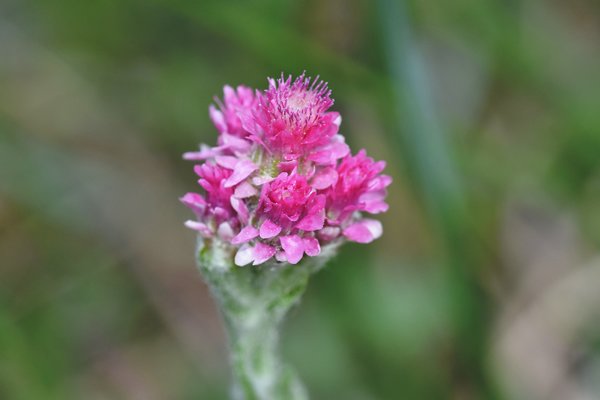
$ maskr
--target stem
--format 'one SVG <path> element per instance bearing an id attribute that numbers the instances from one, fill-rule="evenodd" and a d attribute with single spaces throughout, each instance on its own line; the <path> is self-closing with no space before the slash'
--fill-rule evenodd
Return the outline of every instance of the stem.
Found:
<path id="1" fill-rule="evenodd" d="M 251 308 L 241 312 L 222 309 L 227 324 L 230 343 L 233 373 L 234 373 L 233 398 L 246 400 L 257 399 L 306 399 L 307 395 L 302 385 L 291 368 L 283 364 L 279 356 L 279 330 L 283 317 L 291 305 L 278 304 L 269 310 L 269 303 L 259 296 L 249 303 Z M 306 287 L 304 283 L 302 290 L 295 295 L 294 302 L 298 300 Z"/>
<path id="2" fill-rule="evenodd" d="M 279 330 L 288 311 L 299 302 L 306 288 L 310 275 L 318 271 L 334 253 L 337 245 L 331 245 L 327 248 L 323 248 L 320 256 L 305 260 L 298 265 L 273 263 L 241 268 L 233 265 L 233 247 L 215 238 L 207 241 L 199 240 L 198 265 L 203 277 L 210 287 L 225 321 L 230 345 L 233 379 L 232 398 L 236 400 L 270 400 L 274 399 L 301 400 L 308 399 L 306 391 L 292 369 L 283 363 L 279 356 Z"/>

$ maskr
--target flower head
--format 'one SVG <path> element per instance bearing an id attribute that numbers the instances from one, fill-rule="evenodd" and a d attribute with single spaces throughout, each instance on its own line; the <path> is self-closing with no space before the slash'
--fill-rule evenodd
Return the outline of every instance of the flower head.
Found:
<path id="1" fill-rule="evenodd" d="M 226 86 L 224 90 L 224 100 L 218 109 L 213 106 L 209 108 L 210 116 L 219 132 L 218 145 L 214 147 L 202 146 L 199 152 L 185 153 L 184 158 L 204 162 L 195 168 L 205 195 L 190 192 L 180 200 L 196 214 L 197 220 L 185 223 L 205 238 L 217 236 L 236 250 L 234 260 L 237 265 L 260 264 L 268 260 L 296 264 L 305 256 L 313 257 L 320 254 L 321 246 L 345 240 L 368 243 L 382 234 L 381 224 L 376 220 L 363 218 L 362 213 L 376 214 L 388 210 L 385 202 L 386 188 L 391 182 L 391 177 L 380 174 L 385 166 L 384 161 L 376 162 L 362 150 L 356 156 L 351 156 L 343 138 L 338 132 L 341 119 L 337 112 L 329 111 L 334 102 L 327 84 L 317 79 L 307 78 L 304 74 L 293 81 L 291 77 L 269 80 L 269 88 L 261 93 L 240 85 L 236 90 Z"/>

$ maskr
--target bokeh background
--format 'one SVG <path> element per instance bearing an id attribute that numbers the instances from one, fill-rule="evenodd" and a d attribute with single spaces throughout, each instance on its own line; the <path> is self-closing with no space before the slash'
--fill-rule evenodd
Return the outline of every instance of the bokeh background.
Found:
<path id="1" fill-rule="evenodd" d="M 197 186 L 191 165 L 180 154 L 216 139 L 206 109 L 225 84 L 266 87 L 266 77 L 305 71 L 328 81 L 343 117 L 342 130 L 354 150 L 365 147 L 373 158 L 388 160 L 387 173 L 395 177 L 389 193 L 390 211 L 381 217 L 386 234 L 372 245 L 346 245 L 334 262 L 314 278 L 302 304 L 286 322 L 283 350 L 310 388 L 313 399 L 600 399 L 600 18 L 600 5 L 595 0 L 346 0 L 168 1 L 158 0 L 3 0 L 0 4 L 0 398 L 9 400 L 84 399 L 226 399 L 229 378 L 224 333 L 216 309 L 194 265 L 194 234 L 181 225 L 191 215 L 176 199 Z"/>

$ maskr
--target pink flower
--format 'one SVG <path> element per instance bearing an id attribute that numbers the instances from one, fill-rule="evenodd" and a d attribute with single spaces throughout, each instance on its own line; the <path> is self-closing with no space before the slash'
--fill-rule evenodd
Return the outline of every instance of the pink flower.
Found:
<path id="1" fill-rule="evenodd" d="M 230 200 L 233 194 L 233 189 L 226 186 L 227 179 L 231 176 L 232 172 L 229 170 L 220 166 L 209 163 L 206 163 L 201 165 L 197 165 L 194 169 L 196 173 L 200 178 L 198 182 L 205 191 L 206 193 L 206 202 L 213 211 L 216 209 L 221 209 L 229 214 L 233 213 L 233 209 Z"/>
<path id="2" fill-rule="evenodd" d="M 304 176 L 294 173 L 290 175 L 284 172 L 273 181 L 264 185 L 258 206 L 257 214 L 267 221 L 282 229 L 291 229 L 295 227 L 307 231 L 313 231 L 322 228 L 324 221 L 325 196 L 317 193 L 315 189 L 310 186 Z"/>
<path id="3" fill-rule="evenodd" d="M 248 226 L 242 229 L 238 235 L 232 239 L 232 244 L 241 244 L 256 238 L 267 241 L 271 240 L 283 250 L 278 259 L 284 259 L 293 264 L 299 262 L 305 252 L 315 254 L 320 253 L 320 246 L 310 233 L 323 228 L 325 220 L 324 216 L 325 196 L 317 193 L 315 189 L 309 185 L 305 177 L 296 173 L 288 174 L 284 172 L 271 182 L 264 184 L 255 213 L 259 228 Z M 254 253 L 245 246 L 244 251 L 249 260 L 253 260 Z M 264 246 L 258 249 L 264 251 Z"/>
<path id="4" fill-rule="evenodd" d="M 341 120 L 339 113 L 326 111 L 333 105 L 330 91 L 326 83 L 317 78 L 313 80 L 303 74 L 292 82 L 291 75 L 286 80 L 283 76 L 277 80 L 269 79 L 269 89 L 259 95 L 258 104 L 253 113 L 253 122 L 246 125 L 253 135 L 253 139 L 263 145 L 268 152 L 280 157 L 282 161 L 292 161 L 302 157 L 310 158 L 311 154 L 321 149 L 335 146 L 335 154 L 345 155 L 347 147 L 341 137 L 333 139 L 337 134 Z"/>
<path id="5" fill-rule="evenodd" d="M 203 236 L 208 237 L 211 235 L 210 226 L 217 226 L 224 232 L 232 229 L 232 226 L 238 226 L 239 212 L 232 204 L 233 189 L 225 186 L 225 182 L 231 175 L 231 171 L 217 165 L 209 163 L 195 166 L 195 171 L 200 178 L 198 182 L 205 192 L 205 196 L 195 193 L 188 193 L 181 198 L 182 203 L 191 209 L 196 214 L 198 221 L 187 221 L 187 226 L 200 232 Z M 228 226 L 219 227 L 226 222 Z"/>
<path id="6" fill-rule="evenodd" d="M 391 182 L 391 177 L 384 175 L 379 175 L 386 165 L 384 161 L 375 162 L 372 158 L 366 156 L 365 150 L 360 150 L 356 156 L 347 156 L 340 163 L 336 170 L 338 178 L 329 190 L 327 198 L 327 212 L 328 220 L 335 225 L 344 221 L 356 211 L 363 211 L 374 214 L 387 211 L 388 207 L 384 200 L 386 195 L 386 188 Z"/>
<path id="7" fill-rule="evenodd" d="M 204 194 L 188 193 L 180 200 L 196 214 L 196 220 L 187 221 L 186 225 L 204 238 L 216 237 L 235 249 L 235 265 L 260 264 L 270 260 L 295 264 L 305 257 L 319 256 L 322 245 L 347 240 L 366 244 L 382 235 L 381 222 L 363 217 L 362 213 L 374 214 L 386 211 L 389 206 L 385 203 L 386 189 L 392 178 L 381 173 L 385 165 L 383 161 L 375 162 L 362 150 L 352 157 L 344 139 L 338 132 L 341 118 L 337 112 L 329 111 L 333 103 L 331 92 L 322 80 L 307 78 L 304 74 L 295 80 L 291 78 L 269 79 L 269 88 L 261 93 L 240 85 L 236 90 L 226 85 L 222 104 L 218 99 L 219 109 L 211 105 L 209 113 L 219 133 L 216 147 L 201 145 L 199 152 L 184 153 L 184 158 L 201 162 L 194 167 Z"/>

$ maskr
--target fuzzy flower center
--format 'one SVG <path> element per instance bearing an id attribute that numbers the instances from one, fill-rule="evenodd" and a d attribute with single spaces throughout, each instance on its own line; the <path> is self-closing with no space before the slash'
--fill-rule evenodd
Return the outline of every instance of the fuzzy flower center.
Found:
<path id="1" fill-rule="evenodd" d="M 297 113 L 311 105 L 311 101 L 314 101 L 314 94 L 311 92 L 298 92 L 291 95 L 287 102 L 287 105 L 290 111 Z"/>
<path id="2" fill-rule="evenodd" d="M 310 78 L 305 78 L 301 75 L 290 87 L 289 80 L 285 81 L 281 79 L 278 82 L 279 86 L 275 92 L 276 112 L 287 124 L 287 128 L 293 131 L 297 130 L 299 134 L 305 134 L 307 129 L 316 124 L 321 114 L 325 112 L 333 103 L 329 96 L 330 92 L 325 82 L 315 79 L 311 85 Z"/>

